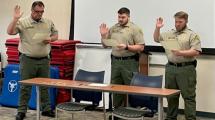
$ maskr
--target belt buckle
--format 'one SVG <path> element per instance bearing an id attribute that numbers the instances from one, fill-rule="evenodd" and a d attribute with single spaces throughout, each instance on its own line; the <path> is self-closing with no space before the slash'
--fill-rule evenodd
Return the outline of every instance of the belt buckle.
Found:
<path id="1" fill-rule="evenodd" d="M 180 64 L 176 63 L 172 63 L 172 65 L 176 67 L 180 67 Z"/>
<path id="2" fill-rule="evenodd" d="M 182 68 L 184 66 L 186 66 L 186 63 L 181 63 Z"/>

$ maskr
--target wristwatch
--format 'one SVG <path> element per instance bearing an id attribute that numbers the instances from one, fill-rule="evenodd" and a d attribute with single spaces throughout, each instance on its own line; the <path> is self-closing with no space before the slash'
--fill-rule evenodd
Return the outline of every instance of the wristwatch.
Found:
<path id="1" fill-rule="evenodd" d="M 128 45 L 126 45 L 125 50 L 128 50 Z"/>

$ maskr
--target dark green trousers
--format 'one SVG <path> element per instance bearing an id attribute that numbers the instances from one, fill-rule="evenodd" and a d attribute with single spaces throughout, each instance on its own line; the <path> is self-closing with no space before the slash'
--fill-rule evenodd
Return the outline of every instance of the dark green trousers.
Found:
<path id="1" fill-rule="evenodd" d="M 165 79 L 165 87 L 168 88 L 173 89 L 177 89 L 181 90 L 181 94 L 184 100 L 185 107 L 184 110 L 186 120 L 196 120 L 196 78 L 196 70 L 194 66 L 195 65 L 191 65 L 182 67 L 178 67 L 171 65 L 167 64 L 166 66 Z M 166 120 L 177 120 L 177 116 L 179 103 L 179 95 L 175 95 L 167 98 L 168 103 L 167 116 Z"/>
<path id="2" fill-rule="evenodd" d="M 22 54 L 20 56 L 20 68 L 21 80 L 23 80 L 38 77 L 48 78 L 50 74 L 49 66 L 49 59 L 44 59 L 38 60 L 30 58 Z M 20 88 L 20 94 L 19 99 L 18 112 L 26 113 L 27 111 L 28 102 L 30 98 L 31 94 L 31 86 L 27 86 L 21 85 Z M 48 93 L 48 89 L 44 87 L 40 87 L 41 99 L 41 109 L 42 111 L 46 111 L 51 110 L 50 102 Z"/>
<path id="3" fill-rule="evenodd" d="M 114 84 L 130 85 L 131 80 L 133 75 L 133 72 L 138 72 L 139 64 L 138 66 L 138 61 L 137 61 L 134 59 L 124 60 L 120 60 L 112 59 L 111 72 L 111 83 Z M 113 103 L 114 107 L 125 106 L 126 102 L 126 95 L 118 94 L 114 94 L 113 97 Z"/>

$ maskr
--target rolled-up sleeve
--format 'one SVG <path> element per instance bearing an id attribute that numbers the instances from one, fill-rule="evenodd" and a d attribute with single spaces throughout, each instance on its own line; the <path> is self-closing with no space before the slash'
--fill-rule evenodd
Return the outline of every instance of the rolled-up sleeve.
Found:
<path id="1" fill-rule="evenodd" d="M 190 40 L 191 44 L 190 44 L 192 49 L 194 49 L 200 52 L 202 52 L 200 39 L 199 35 L 196 34 L 192 34 Z"/>
<path id="2" fill-rule="evenodd" d="M 143 35 L 144 37 L 143 32 L 140 28 L 136 28 L 135 30 L 134 28 L 134 32 L 133 39 L 134 37 L 135 44 L 145 44 L 144 38 Z"/>

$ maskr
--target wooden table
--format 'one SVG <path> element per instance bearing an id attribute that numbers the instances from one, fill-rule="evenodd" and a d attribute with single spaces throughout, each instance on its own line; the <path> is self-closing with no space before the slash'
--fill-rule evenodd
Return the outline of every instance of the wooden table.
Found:
<path id="1" fill-rule="evenodd" d="M 169 96 L 176 94 L 178 94 L 181 92 L 178 90 L 161 88 L 157 88 L 143 87 L 136 86 L 120 85 L 116 85 L 112 84 L 104 86 L 95 86 L 91 84 L 93 83 L 88 82 L 78 81 L 68 80 L 64 80 L 58 79 L 58 80 L 46 78 L 34 78 L 32 79 L 31 79 L 19 81 L 20 84 L 27 85 L 36 85 L 37 101 L 37 120 L 41 119 L 40 118 L 40 96 L 39 87 L 41 86 L 52 87 L 61 88 L 78 89 L 98 91 L 104 92 L 119 93 L 129 94 L 144 95 L 153 96 L 158 97 L 158 120 L 163 120 L 163 98 Z"/>

